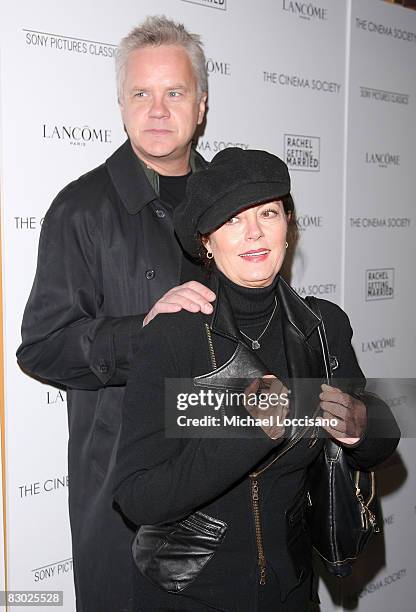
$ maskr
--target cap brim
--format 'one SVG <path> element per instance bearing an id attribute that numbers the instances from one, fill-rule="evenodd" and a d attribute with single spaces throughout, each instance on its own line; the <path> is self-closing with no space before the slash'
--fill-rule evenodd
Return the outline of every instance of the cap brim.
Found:
<path id="1" fill-rule="evenodd" d="M 284 182 L 273 182 L 249 184 L 244 184 L 239 188 L 225 195 L 214 203 L 200 218 L 198 224 L 198 231 L 202 234 L 212 232 L 240 211 L 248 207 L 265 202 L 279 199 L 286 195 L 290 192 L 290 182 L 282 181 Z"/>

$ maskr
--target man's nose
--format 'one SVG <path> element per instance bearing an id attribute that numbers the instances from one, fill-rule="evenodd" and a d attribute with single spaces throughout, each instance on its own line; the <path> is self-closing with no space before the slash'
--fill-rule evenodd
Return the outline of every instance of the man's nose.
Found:
<path id="1" fill-rule="evenodd" d="M 163 118 L 169 116 L 169 110 L 166 104 L 166 102 L 163 96 L 153 96 L 152 102 L 149 113 L 151 117 Z"/>

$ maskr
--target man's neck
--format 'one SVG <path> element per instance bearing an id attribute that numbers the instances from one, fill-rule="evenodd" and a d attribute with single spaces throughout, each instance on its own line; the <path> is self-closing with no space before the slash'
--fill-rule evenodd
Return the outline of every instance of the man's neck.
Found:
<path id="1" fill-rule="evenodd" d="M 159 174 L 163 176 L 179 176 L 186 175 L 191 169 L 189 160 L 190 156 L 190 145 L 187 154 L 180 157 L 171 159 L 167 157 L 165 158 L 150 158 L 141 154 L 139 154 L 135 151 L 136 154 L 145 165 Z"/>

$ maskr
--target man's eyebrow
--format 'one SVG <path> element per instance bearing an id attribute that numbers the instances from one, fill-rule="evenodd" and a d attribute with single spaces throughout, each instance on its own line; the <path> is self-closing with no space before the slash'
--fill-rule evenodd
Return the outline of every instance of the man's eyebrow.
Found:
<path id="1" fill-rule="evenodd" d="M 168 89 L 180 89 L 185 90 L 189 88 L 186 85 L 182 84 L 172 84 L 174 85 L 169 85 L 165 88 Z"/>

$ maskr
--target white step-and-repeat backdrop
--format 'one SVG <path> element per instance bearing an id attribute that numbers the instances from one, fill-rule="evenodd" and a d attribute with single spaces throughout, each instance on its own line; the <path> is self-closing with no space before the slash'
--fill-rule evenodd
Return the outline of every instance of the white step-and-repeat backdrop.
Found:
<path id="1" fill-rule="evenodd" d="M 223 147 L 264 148 L 285 158 L 292 172 L 300 235 L 292 267 L 292 284 L 301 295 L 313 294 L 337 302 L 348 311 L 355 331 L 354 343 L 362 368 L 371 377 L 414 377 L 415 326 L 411 322 L 411 300 L 414 295 L 414 218 L 411 207 L 414 197 L 414 144 L 416 140 L 416 13 L 374 0 L 258 0 L 119 0 L 74 0 L 70 3 L 19 1 L 0 8 L 1 155 L 6 458 L 7 568 L 9 589 L 64 590 L 64 612 L 75 610 L 67 503 L 68 489 L 66 458 L 67 427 L 65 393 L 38 383 L 19 372 L 14 355 L 20 340 L 20 322 L 35 270 L 37 245 L 42 219 L 53 197 L 66 183 L 105 160 L 125 138 L 116 102 L 114 55 L 118 41 L 148 14 L 167 14 L 201 35 L 205 43 L 210 91 L 207 124 L 197 148 L 208 160 Z M 409 612 L 414 609 L 416 499 L 413 466 L 416 456 L 415 440 L 407 439 L 379 476 L 385 523 L 384 536 L 370 548 L 349 580 L 321 583 L 322 610 L 357 609 L 361 612 Z M 410 400 L 399 384 L 387 399 L 399 412 Z"/>

